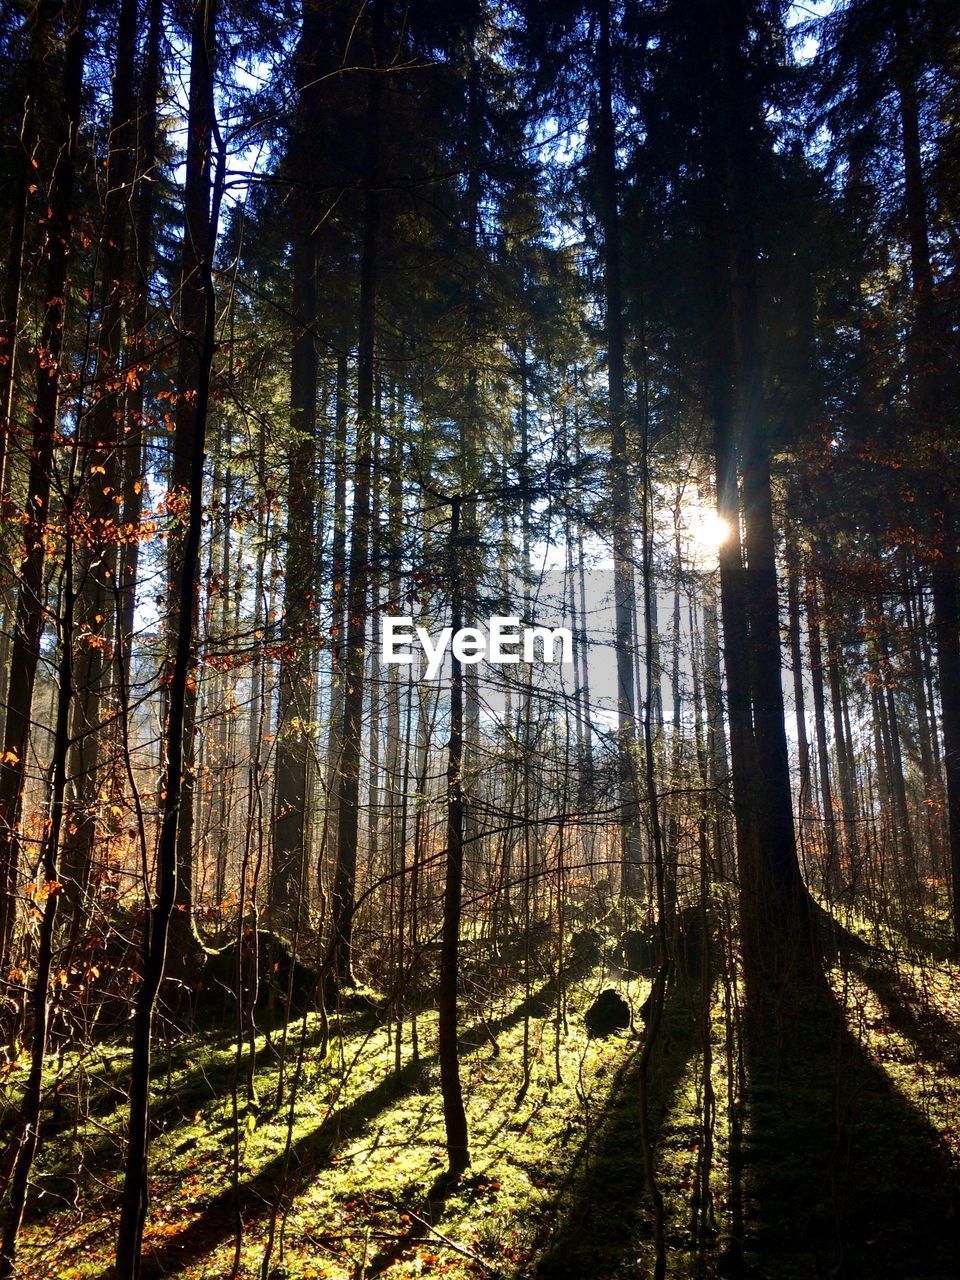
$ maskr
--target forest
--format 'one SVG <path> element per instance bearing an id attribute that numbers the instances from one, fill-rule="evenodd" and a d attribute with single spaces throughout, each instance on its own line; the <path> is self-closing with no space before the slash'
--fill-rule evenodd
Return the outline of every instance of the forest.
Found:
<path id="1" fill-rule="evenodd" d="M 960 6 L 935 0 L 2 0 L 0 36 L 0 1279 L 451 1280 L 956 1280 L 960 1263 Z"/>

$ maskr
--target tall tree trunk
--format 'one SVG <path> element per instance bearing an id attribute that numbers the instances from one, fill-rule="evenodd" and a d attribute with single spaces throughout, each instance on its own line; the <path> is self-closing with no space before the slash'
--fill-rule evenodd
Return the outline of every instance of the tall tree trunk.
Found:
<path id="1" fill-rule="evenodd" d="M 401 1070 L 405 987 L 406 983 L 405 942 L 407 899 L 406 855 L 407 797 L 409 774 L 412 701 L 411 672 L 408 678 L 404 736 L 401 742 L 401 710 L 403 703 L 403 687 L 397 675 L 392 673 L 386 681 L 386 703 L 385 778 L 389 841 L 388 873 L 394 878 L 391 890 L 391 902 L 395 907 L 393 931 L 395 1002 L 395 1070 Z M 390 434 L 387 461 L 387 493 L 388 521 L 385 536 L 387 567 L 387 609 L 390 614 L 402 613 L 403 483 L 401 470 L 402 448 L 399 432 L 402 418 L 401 398 L 395 387 L 391 395 Z"/>
<path id="2" fill-rule="evenodd" d="M 881 603 L 876 609 L 871 620 L 875 629 L 879 654 L 886 726 L 889 739 L 889 768 L 891 788 L 895 804 L 902 854 L 911 863 L 914 857 L 914 848 L 907 793 L 902 744 L 894 686 L 896 682 L 893 674 L 889 641 L 888 619 Z M 918 724 L 918 736 L 922 735 L 923 726 Z"/>
<path id="3" fill-rule="evenodd" d="M 84 480 L 83 535 L 76 552 L 78 582 L 74 681 L 75 697 L 71 712 L 68 778 L 70 815 L 61 860 L 66 899 L 78 922 L 88 886 L 97 827 L 98 798 L 101 787 L 101 722 L 108 706 L 112 682 L 118 533 L 122 500 L 121 470 L 125 411 L 122 372 L 125 265 L 130 185 L 133 174 L 136 46 L 138 0 L 124 0 L 120 6 L 107 159 L 103 222 L 98 257 L 100 272 L 98 295 L 100 322 L 97 342 L 95 400 L 81 428 Z"/>
<path id="4" fill-rule="evenodd" d="M 51 214 L 47 227 L 44 321 L 36 356 L 36 390 L 27 501 L 23 533 L 25 553 L 20 568 L 15 625 L 11 653 L 9 694 L 0 769 L 0 971 L 7 965 L 16 911 L 23 792 L 30 727 L 30 715 L 43 626 L 44 604 L 44 563 L 58 424 L 62 348 L 65 321 L 68 259 L 71 247 L 73 203 L 86 37 L 87 0 L 79 0 L 67 8 L 63 79 L 63 110 L 58 122 L 57 157 L 48 197 Z"/>
<path id="5" fill-rule="evenodd" d="M 800 574 L 798 561 L 795 550 L 788 545 L 787 577 L 788 581 L 788 623 L 798 748 L 798 758 L 800 781 L 800 812 L 802 820 L 809 799 L 810 777 L 810 748 L 807 730 L 803 668 L 800 598 Z"/>
<path id="6" fill-rule="evenodd" d="M 316 244 L 312 223 L 312 158 L 309 139 L 315 95 L 320 36 L 315 6 L 303 4 L 300 42 L 297 56 L 298 110 L 290 156 L 295 177 L 304 187 L 294 192 L 292 251 L 294 332 L 291 372 L 291 431 L 294 436 L 288 459 L 287 508 L 283 618 L 281 627 L 272 861 L 270 905 L 278 924 L 295 932 L 302 918 L 302 895 L 308 856 L 306 822 L 313 711 L 314 623 L 316 582 L 315 491 L 318 367 L 315 337 L 317 318 Z"/>
<path id="7" fill-rule="evenodd" d="M 214 684 L 214 704 L 218 710 L 215 738 L 215 758 L 209 806 L 214 868 L 213 902 L 218 908 L 224 902 L 231 835 L 231 819 L 230 780 L 233 772 L 234 704 L 232 693 L 233 678 L 229 671 L 218 672 Z M 216 572 L 218 603 L 216 626 L 217 643 L 222 653 L 227 651 L 232 623 L 234 636 L 239 631 L 233 618 L 231 580 L 233 476 L 228 463 L 222 479 L 219 526 L 218 565 Z M 231 433 L 228 424 L 222 424 L 221 447 L 229 458 L 232 452 Z M 215 540 L 211 537 L 211 564 L 214 560 Z"/>
<path id="8" fill-rule="evenodd" d="M 681 624 L 681 543 L 678 519 L 675 524 L 674 548 L 671 665 L 671 713 L 670 786 L 679 792 L 682 788 L 680 773 L 683 755 L 682 730 L 681 652 L 682 645 Z M 672 916 L 676 907 L 679 871 L 679 857 L 682 816 L 680 799 L 678 794 L 667 811 L 664 873 L 668 916 Z M 644 557 L 645 569 L 652 573 L 652 548 Z"/>
<path id="9" fill-rule="evenodd" d="M 456 1176 L 469 1166 L 468 1132 L 460 1079 L 457 1035 L 459 950 L 464 852 L 464 809 L 462 784 L 464 707 L 462 665 L 454 653 L 451 658 L 450 736 L 448 745 L 446 851 L 438 1001 L 441 1086 L 449 1174 Z M 452 594 L 451 625 L 455 636 L 463 624 L 460 572 L 460 500 L 459 496 L 452 500 L 448 571 Z"/>
<path id="10" fill-rule="evenodd" d="M 896 0 L 894 6 L 895 42 L 894 72 L 899 99 L 906 221 L 909 237 L 914 303 L 911 349 L 913 407 L 921 428 L 932 441 L 945 440 L 946 410 L 943 387 L 946 356 L 944 324 L 937 311 L 929 239 L 929 226 L 923 170 L 918 85 L 911 41 L 909 8 L 904 0 Z M 944 768 L 946 780 L 949 855 L 952 883 L 952 917 L 954 948 L 960 953 L 960 602 L 957 583 L 958 568 L 957 529 L 953 496 L 939 471 L 933 478 L 929 516 L 933 557 L 931 572 L 934 624 L 940 692 Z"/>
<path id="11" fill-rule="evenodd" d="M 181 558 L 176 586 L 181 606 L 175 613 L 175 646 L 169 678 L 161 823 L 157 849 L 157 892 L 148 912 L 141 976 L 135 1000 L 126 1155 L 116 1255 L 116 1280 L 138 1280 L 147 1208 L 150 1082 L 153 1015 L 166 964 L 171 921 L 179 901 L 178 878 L 182 863 L 180 815 L 193 728 L 189 710 L 191 678 L 195 668 L 194 627 L 199 581 L 203 518 L 204 465 L 211 375 L 216 343 L 216 302 L 213 278 L 213 259 L 224 178 L 225 154 L 219 154 L 211 201 L 210 144 L 214 117 L 213 74 L 215 43 L 215 0 L 197 0 L 192 16 L 190 110 L 186 184 L 190 198 L 187 236 L 184 245 L 184 271 L 200 289 L 200 329 L 193 332 L 198 341 L 193 383 L 180 383 L 181 402 L 189 405 L 193 418 L 188 432 L 185 419 L 177 440 L 179 476 L 188 482 L 188 510 L 185 536 L 180 540 Z"/>
<path id="12" fill-rule="evenodd" d="M 378 431 L 374 439 L 373 483 L 370 560 L 374 568 L 370 591 L 369 647 L 369 711 L 367 793 L 367 848 L 368 862 L 374 874 L 378 874 L 379 844 L 380 792 L 382 671 L 378 657 L 381 598 L 381 558 L 382 554 L 381 499 L 382 468 L 381 453 L 382 442 Z M 379 380 L 375 395 L 375 416 L 378 424 L 381 420 L 382 404 Z"/>
<path id="13" fill-rule="evenodd" d="M 127 691 L 130 687 L 139 566 L 140 538 L 148 429 L 145 416 L 145 378 L 149 347 L 147 331 L 149 283 L 155 256 L 155 232 L 158 98 L 160 89 L 163 0 L 150 0 L 143 73 L 137 113 L 138 130 L 136 166 L 132 265 L 128 284 L 131 294 L 129 329 L 132 336 L 131 366 L 134 372 L 127 399 L 127 431 L 124 462 L 123 518 L 125 534 L 120 551 L 117 641 L 120 685 Z"/>
<path id="14" fill-rule="evenodd" d="M 831 780 L 826 720 L 824 677 L 824 665 L 816 577 L 808 571 L 806 579 L 806 607 L 809 659 L 813 700 L 822 817 L 824 825 L 826 860 L 824 875 L 827 891 L 835 895 L 841 887 L 841 867 Z"/>
<path id="15" fill-rule="evenodd" d="M 476 48 L 469 49 L 466 77 L 466 126 L 463 132 L 463 164 L 466 174 L 465 225 L 470 284 L 466 318 L 465 351 L 466 360 L 464 402 L 458 418 L 460 449 L 460 493 L 471 493 L 483 486 L 482 460 L 485 452 L 478 361 L 482 359 L 481 340 L 482 299 L 480 281 L 484 265 L 480 218 L 483 195 L 481 168 L 484 150 L 482 127 L 483 99 Z M 473 665 L 463 672 L 464 726 L 462 785 L 464 794 L 465 836 L 470 853 L 469 877 L 474 878 L 484 849 L 477 839 L 478 817 L 477 790 L 480 780 L 480 730 L 481 708 L 479 668 Z M 481 521 L 480 502 L 470 501 L 461 515 L 469 551 L 462 584 L 467 626 L 478 622 L 475 614 L 480 593 L 475 549 Z M 525 473 L 527 458 L 524 451 L 522 467 Z M 523 362 L 525 371 L 526 352 L 524 346 Z M 521 408 L 526 413 L 526 397 Z"/>
<path id="16" fill-rule="evenodd" d="M 706 716 L 706 743 L 710 765 L 710 786 L 715 789 L 726 787 L 730 778 L 723 708 L 719 637 L 719 625 L 714 574 L 704 575 L 702 587 L 704 672 L 703 681 Z"/>
<path id="17" fill-rule="evenodd" d="M 26 89 L 17 140 L 14 177 L 9 191 L 10 225 L 0 321 L 0 499 L 7 495 L 9 457 L 8 444 L 13 428 L 13 414 L 28 206 L 30 192 L 36 181 L 34 162 L 35 126 L 38 92 L 48 78 L 46 66 L 54 24 L 65 8 L 61 0 L 39 0 L 26 20 L 30 27 L 29 51 L 24 79 Z"/>
<path id="18" fill-rule="evenodd" d="M 10 224 L 0 321 L 0 513 L 7 498 L 10 479 L 10 446 L 15 430 L 14 414 L 28 205 L 30 192 L 36 178 L 33 155 L 36 131 L 36 110 L 39 87 L 47 78 L 45 63 L 51 40 L 51 30 L 63 5 L 61 0 L 40 0 L 27 20 L 31 28 L 25 79 L 26 88 L 16 150 L 15 170 L 10 193 Z M 9 688 L 11 647 L 10 626 L 16 609 L 14 582 L 4 581 L 0 593 L 0 734 L 4 724 Z"/>
<path id="19" fill-rule="evenodd" d="M 918 615 L 923 607 L 922 596 L 918 601 L 909 564 L 904 555 L 903 576 L 903 596 L 907 645 L 910 658 L 910 678 L 909 682 L 916 707 L 918 724 L 917 733 L 924 785 L 925 797 L 930 799 L 936 787 L 937 771 L 933 751 L 933 743 L 936 731 L 927 697 Z"/>
<path id="20" fill-rule="evenodd" d="M 740 526 L 737 468 L 742 486 L 743 564 L 734 532 L 721 546 L 721 588 L 730 708 L 735 800 L 741 816 L 740 908 L 745 962 L 759 992 L 811 959 L 809 902 L 800 873 L 794 825 L 781 676 L 781 642 L 769 449 L 762 426 L 763 380 L 759 334 L 758 296 L 749 194 L 752 189 L 752 113 L 744 56 L 748 20 L 746 4 L 737 3 L 721 8 L 716 35 L 723 105 L 718 118 L 719 176 L 725 251 L 721 259 L 720 294 L 727 297 L 732 344 L 732 399 L 722 398 L 733 412 L 717 422 L 718 479 L 721 513 L 735 532 Z M 734 703 L 749 709 L 737 711 L 734 734 Z"/>
<path id="21" fill-rule="evenodd" d="M 4 1280 L 17 1274 L 15 1263 L 18 1237 L 24 1214 L 31 1172 L 39 1138 L 43 1085 L 44 1063 L 47 1046 L 51 996 L 51 977 L 54 949 L 54 932 L 60 892 L 58 853 L 63 826 L 69 738 L 68 721 L 72 698 L 74 593 L 73 588 L 74 562 L 71 533 L 67 534 L 64 561 L 64 589 L 58 606 L 60 651 L 53 748 L 53 767 L 40 861 L 45 892 L 37 945 L 35 981 L 31 999 L 33 1022 L 30 1062 L 18 1119 L 19 1144 L 13 1166 L 7 1210 L 0 1247 L 0 1278 Z M 72 468 L 68 491 L 68 504 L 72 503 L 75 477 Z"/>
<path id="22" fill-rule="evenodd" d="M 382 27 L 382 0 L 371 0 L 371 58 L 366 111 L 367 152 L 360 271 L 358 331 L 358 395 L 354 474 L 353 511 L 349 548 L 345 669 L 342 740 L 336 783 L 337 838 L 332 903 L 332 973 L 339 986 L 352 982 L 351 952 L 358 842 L 360 777 L 365 676 L 365 646 L 369 576 L 369 544 L 372 454 L 375 430 L 374 395 L 374 370 L 378 268 L 381 217 L 378 179 L 381 119 L 382 71 L 379 65 Z"/>
<path id="23" fill-rule="evenodd" d="M 342 738 L 346 612 L 346 462 L 347 436 L 347 359 L 345 354 L 339 353 L 336 366 L 335 415 L 333 450 L 333 499 L 331 549 L 331 582 L 330 700 L 326 758 L 326 784 L 325 845 L 328 851 L 336 851 L 338 779 Z"/>
<path id="24" fill-rule="evenodd" d="M 827 646 L 827 660 L 826 665 L 834 730 L 834 750 L 837 767 L 843 824 L 843 841 L 848 857 L 853 856 L 856 840 L 856 799 L 854 790 L 852 754 L 848 749 L 844 716 L 845 684 L 842 648 L 833 623 L 828 612 L 824 620 L 824 630 Z"/>
<path id="25" fill-rule="evenodd" d="M 11 696 L 17 700 L 15 727 L 21 747 L 20 773 L 15 796 L 4 790 L 14 779 L 3 774 L 0 784 L 0 822 L 3 826 L 0 860 L 4 882 L 0 967 L 5 967 L 13 922 L 23 781 L 23 762 L 42 625 L 43 546 L 54 461 L 54 437 L 58 423 L 60 371 L 75 172 L 78 145 L 86 40 L 87 0 L 80 0 L 66 11 L 62 130 L 49 199 L 51 212 L 46 305 L 42 341 L 37 353 L 37 388 L 32 465 L 29 479 L 26 573 L 22 568 L 11 676 Z M 33 1020 L 30 1064 L 18 1119 L 18 1137 L 0 1251 L 0 1278 L 16 1275 L 16 1252 L 39 1135 L 48 1028 L 55 925 L 61 888 L 58 855 L 64 823 L 70 709 L 73 696 L 74 594 L 73 520 L 77 457 L 74 450 L 66 487 L 63 587 L 58 612 L 59 657 L 53 747 L 53 766 L 39 864 L 45 894 L 37 943 L 35 980 L 31 1000 Z M 6 804 L 12 801 L 13 830 L 6 831 Z M 20 677 L 28 682 L 20 702 Z M 4 731 L 10 730 L 14 705 Z M 13 765 L 4 754 L 4 769 Z"/>
<path id="26" fill-rule="evenodd" d="M 202 428 L 196 402 L 201 376 L 209 380 L 210 371 L 202 372 L 207 330 L 215 321 L 208 315 L 207 278 L 211 273 L 210 236 L 211 157 L 214 123 L 214 38 L 217 0 L 193 0 L 188 128 L 184 198 L 185 221 L 180 286 L 179 324 L 182 337 L 179 350 L 171 490 L 176 501 L 184 499 L 192 486 L 192 473 L 198 453 L 197 432 Z M 171 960 L 176 965 L 189 955 L 193 930 L 193 847 L 195 804 L 195 746 L 198 690 L 198 680 L 195 672 L 186 682 L 183 712 L 182 773 L 178 811 L 177 867 L 175 880 L 176 902 L 171 928 Z M 182 527 L 175 525 L 169 541 L 167 626 L 174 666 L 182 628 L 181 611 L 190 616 L 198 601 L 185 598 L 179 590 L 184 556 L 185 535 Z M 194 578 L 194 592 L 199 593 L 199 574 Z"/>
<path id="27" fill-rule="evenodd" d="M 599 11 L 599 36 L 597 49 L 598 109 L 596 132 L 598 183 L 598 213 L 602 231 L 608 380 L 608 427 L 610 439 L 609 475 L 614 568 L 615 632 L 619 758 L 619 800 L 623 873 L 630 882 L 642 857 L 638 816 L 638 791 L 636 779 L 637 723 L 633 660 L 634 613 L 633 527 L 624 379 L 625 352 L 621 271 L 621 255 L 611 41 L 611 0 L 601 0 Z"/>

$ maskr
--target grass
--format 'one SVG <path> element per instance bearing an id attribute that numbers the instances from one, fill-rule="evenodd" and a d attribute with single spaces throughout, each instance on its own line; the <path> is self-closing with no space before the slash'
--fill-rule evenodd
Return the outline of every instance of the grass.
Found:
<path id="1" fill-rule="evenodd" d="M 289 1151 L 287 1145 L 288 1107 L 272 1108 L 279 1071 L 259 1040 L 257 1087 L 265 1106 L 244 1120 L 240 1170 L 240 1204 L 245 1226 L 241 1275 L 257 1274 L 274 1202 L 280 1203 L 284 1275 L 348 1277 L 371 1267 L 384 1247 L 408 1240 L 390 1275 L 416 1275 L 433 1265 L 439 1274 L 464 1275 L 515 1269 L 528 1258 L 531 1243 L 562 1176 L 602 1104 L 615 1071 L 637 1046 L 627 1034 L 604 1041 L 588 1041 L 579 1016 L 597 987 L 593 974 L 570 991 L 567 1031 L 560 1030 L 560 1080 L 556 1079 L 555 1014 L 530 1020 L 530 1085 L 520 1099 L 519 1063 L 523 1036 L 522 992 L 485 1015 L 497 1034 L 499 1053 L 481 1036 L 468 1037 L 461 1068 L 470 1112 L 473 1165 L 470 1176 L 445 1201 L 442 1226 L 410 1230 L 431 1216 L 430 1190 L 445 1164 L 434 1041 L 435 1015 L 421 1016 L 422 1059 L 412 1062 L 407 1048 L 399 1077 L 394 1072 L 394 1051 L 384 1028 L 358 1030 L 347 1016 L 326 1060 L 320 1060 L 314 1020 L 290 1028 L 289 1059 L 294 1061 L 302 1032 L 307 1038 Z M 232 1111 L 229 1090 L 232 1049 L 207 1049 L 199 1038 L 170 1047 L 171 1061 L 157 1064 L 162 1087 L 155 1114 L 163 1126 L 152 1149 L 152 1210 L 146 1237 L 160 1273 L 199 1277 L 228 1275 L 233 1250 L 237 1203 L 231 1184 Z M 21 1269 L 26 1276 L 75 1278 L 107 1275 L 116 1214 L 118 1151 L 124 1115 L 122 1104 L 46 1144 L 37 1179 L 38 1192 L 21 1246 Z M 98 1069 L 115 1081 L 118 1074 L 117 1054 L 104 1055 Z M 636 1007 L 644 997 L 643 983 L 622 986 Z"/>
<path id="2" fill-rule="evenodd" d="M 566 1025 L 557 1025 L 554 989 L 504 991 L 495 1005 L 465 1015 L 461 1067 L 470 1123 L 472 1168 L 454 1187 L 443 1186 L 444 1137 L 435 1051 L 436 1016 L 420 1017 L 421 1058 L 412 1060 L 407 1036 L 399 1074 L 386 1027 L 348 1013 L 323 1060 L 314 1019 L 290 1025 L 284 1105 L 274 1106 L 280 1067 L 263 1036 L 258 1040 L 258 1109 L 242 1115 L 237 1191 L 232 1180 L 232 1047 L 201 1035 L 160 1046 L 157 1069 L 147 1276 L 224 1277 L 230 1274 L 239 1215 L 242 1226 L 240 1276 L 258 1276 L 274 1224 L 269 1273 L 277 1280 L 366 1280 L 374 1275 L 607 1280 L 650 1273 L 650 1215 L 641 1162 L 636 1033 L 590 1041 L 582 1016 L 602 985 L 617 984 L 637 1010 L 649 986 L 597 967 L 569 986 Z M 697 1246 L 693 1229 L 704 1083 L 698 984 L 673 982 L 650 1075 L 650 1109 L 658 1179 L 665 1198 L 670 1275 L 800 1279 L 953 1280 L 959 1274 L 960 1014 L 956 967 L 948 963 L 872 953 L 831 971 L 829 987 L 796 1018 L 744 1023 L 743 1147 L 730 1150 L 723 1009 L 719 984 L 711 1000 L 712 1082 L 716 1105 L 708 1229 Z M 126 1056 L 104 1047 L 87 1064 L 91 1119 L 74 1129 L 61 1120 L 44 1144 L 19 1259 L 24 1280 L 108 1280 L 116 1225 Z M 302 1036 L 303 1065 L 288 1143 L 289 1087 Z M 522 1089 L 523 1015 L 527 1014 L 529 1083 Z"/>

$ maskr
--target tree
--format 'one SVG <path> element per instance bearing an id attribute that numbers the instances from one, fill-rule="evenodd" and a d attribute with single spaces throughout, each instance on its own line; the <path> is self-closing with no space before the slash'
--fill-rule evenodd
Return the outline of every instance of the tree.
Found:
<path id="1" fill-rule="evenodd" d="M 332 905 L 332 969 L 339 986 L 352 983 L 351 949 L 357 857 L 363 702 L 365 683 L 365 638 L 368 610 L 370 509 L 373 444 L 375 436 L 375 381 L 374 370 L 381 219 L 378 183 L 383 75 L 384 17 L 380 0 L 374 0 L 370 14 L 368 83 L 366 101 L 366 145 L 358 311 L 357 424 L 353 478 L 353 508 L 347 568 L 346 633 L 342 732 L 337 783 L 336 858 Z"/>
<path id="2" fill-rule="evenodd" d="M 35 352 L 36 385 L 27 501 L 24 516 L 24 553 L 20 568 L 15 624 L 10 663 L 9 699 L 4 727 L 4 747 L 0 762 L 0 967 L 7 965 L 15 921 L 20 852 L 23 793 L 30 729 L 30 716 L 44 617 L 44 571 L 47 532 L 59 432 L 58 418 L 66 302 L 68 258 L 72 247 L 72 220 L 86 38 L 86 6 L 82 0 L 64 11 L 62 80 L 63 96 L 56 123 L 55 164 L 50 178 L 49 205 L 51 212 L 44 249 L 46 276 L 44 321 Z"/>
<path id="3" fill-rule="evenodd" d="M 117 581 L 118 547 L 122 497 L 122 468 L 125 433 L 124 370 L 120 369 L 123 342 L 124 272 L 130 187 L 134 161 L 136 33 L 138 12 L 135 0 L 125 0 L 118 14 L 116 72 L 114 76 L 101 238 L 98 310 L 100 319 L 96 353 L 95 396 L 83 423 L 85 502 L 76 515 L 82 533 L 77 562 L 77 619 L 78 650 L 74 675 L 76 693 L 70 725 L 71 755 L 70 765 L 71 811 L 62 869 L 76 929 L 79 923 L 82 901 L 87 891 L 96 834 L 102 763 L 103 718 L 109 710 L 116 620 L 113 599 Z"/>
<path id="4" fill-rule="evenodd" d="M 177 589 L 180 606 L 175 615 L 175 646 L 168 690 L 161 824 L 157 847 L 157 892 L 150 909 L 144 941 L 142 970 L 135 1006 L 127 1146 L 116 1254 L 117 1277 L 134 1280 L 141 1274 L 141 1249 L 146 1215 L 152 1022 L 166 966 L 171 919 L 184 898 L 177 885 L 185 864 L 183 805 L 192 802 L 186 782 L 192 759 L 193 724 L 191 682 L 202 532 L 205 448 L 216 337 L 216 302 L 213 278 L 215 245 L 224 178 L 224 158 L 222 149 L 211 186 L 211 140 L 214 126 L 213 73 L 216 11 L 211 0 L 199 0 L 192 13 L 190 107 L 186 194 L 187 230 L 184 243 L 184 282 L 189 287 L 186 317 L 197 346 L 181 357 L 175 479 L 188 481 L 188 510 Z M 192 416 L 189 424 L 183 406 L 189 405 Z"/>
<path id="5" fill-rule="evenodd" d="M 296 933 L 302 917 L 302 902 L 308 850 L 306 827 L 313 699 L 312 695 L 316 599 L 315 493 L 318 374 L 316 335 L 318 312 L 316 244 L 310 195 L 316 183 L 316 161 L 309 141 L 310 121 L 320 107 L 315 87 L 320 74 L 321 30 L 315 5 L 304 5 L 297 57 L 298 94 L 297 115 L 291 140 L 290 163 L 298 185 L 292 196 L 292 310 L 296 325 L 291 358 L 291 429 L 295 437 L 289 453 L 284 601 L 278 703 L 281 734 L 277 750 L 277 780 L 274 801 L 274 839 L 270 903 L 278 919 Z"/>

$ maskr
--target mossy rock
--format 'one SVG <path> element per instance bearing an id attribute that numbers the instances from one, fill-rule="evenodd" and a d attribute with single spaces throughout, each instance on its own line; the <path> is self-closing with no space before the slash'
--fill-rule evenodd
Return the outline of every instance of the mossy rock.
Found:
<path id="1" fill-rule="evenodd" d="M 629 1005 L 617 991 L 612 988 L 607 988 L 601 992 L 585 1014 L 584 1021 L 590 1036 L 603 1039 L 616 1031 L 630 1027 L 631 1017 Z"/>
<path id="2" fill-rule="evenodd" d="M 250 997 L 254 979 L 253 961 L 256 956 L 256 1006 L 259 1010 L 272 1005 L 280 1012 L 284 1010 L 289 995 L 292 1012 L 299 1014 L 317 1006 L 318 976 L 314 969 L 304 964 L 294 955 L 288 942 L 274 931 L 246 926 L 240 943 L 235 940 L 216 951 L 206 952 L 204 962 L 193 985 L 198 1005 L 209 1008 L 220 1001 L 225 1011 L 235 1008 L 239 959 L 245 999 Z"/>

